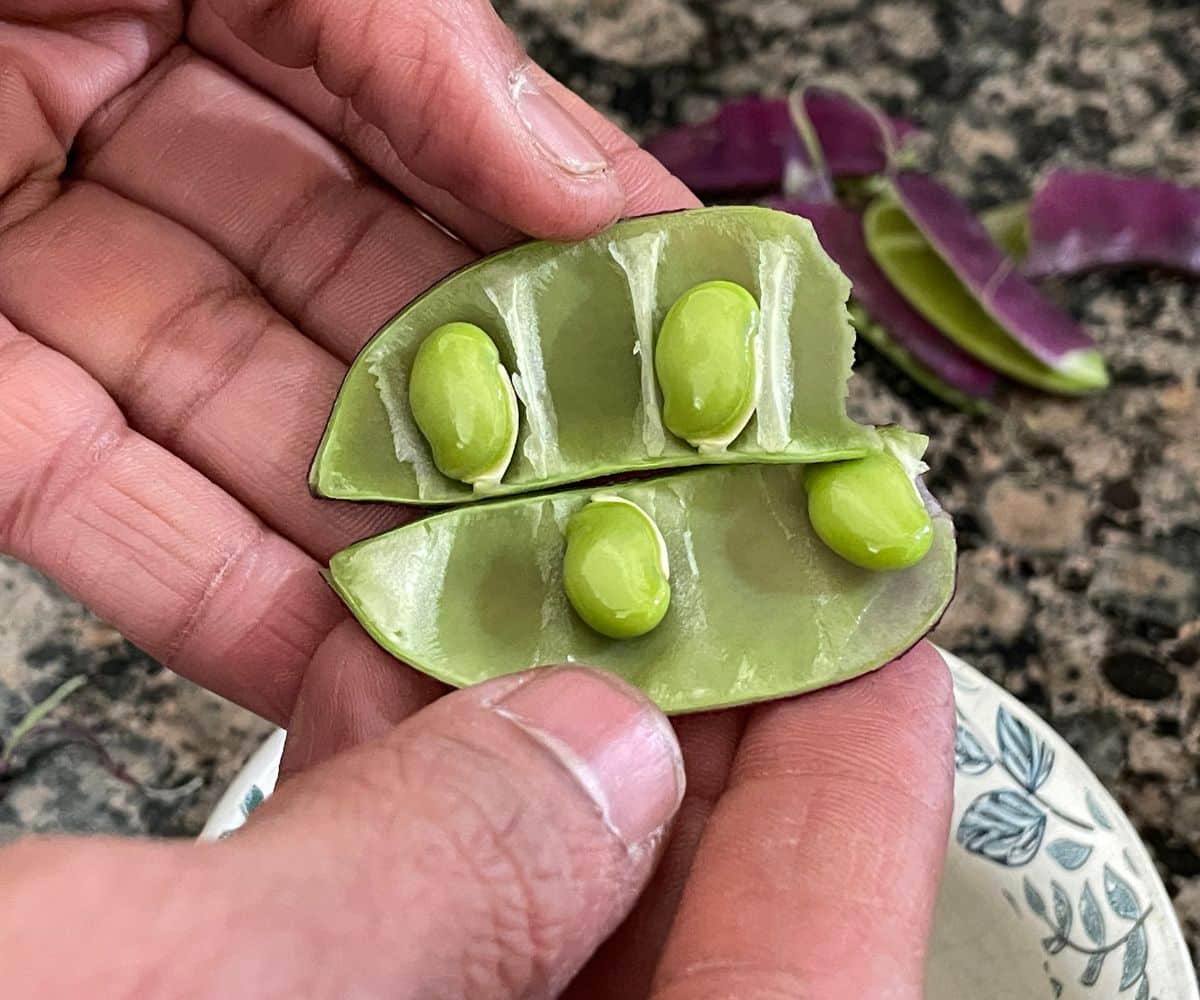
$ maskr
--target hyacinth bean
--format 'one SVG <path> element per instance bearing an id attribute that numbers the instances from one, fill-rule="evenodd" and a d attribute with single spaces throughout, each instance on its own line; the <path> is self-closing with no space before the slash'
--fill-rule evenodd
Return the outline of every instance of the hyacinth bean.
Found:
<path id="1" fill-rule="evenodd" d="M 461 505 L 356 544 L 332 557 L 328 579 L 369 633 L 398 658 L 450 684 L 462 686 L 539 664 L 578 662 L 609 669 L 638 686 L 668 712 L 697 711 L 785 696 L 830 685 L 884 665 L 918 641 L 937 622 L 953 593 L 955 569 L 953 527 L 948 516 L 933 506 L 930 550 L 916 565 L 886 573 L 865 569 L 836 554 L 817 533 L 806 508 L 803 465 L 742 465 L 705 468 L 605 487 L 604 496 L 629 501 L 654 521 L 666 546 L 670 571 L 670 605 L 658 625 L 637 638 L 612 639 L 587 624 L 572 606 L 564 581 L 570 524 L 596 498 L 595 487 Z M 926 439 L 894 429 L 879 432 L 915 462 Z"/>
<path id="2" fill-rule="evenodd" d="M 430 445 L 434 464 L 443 475 L 471 485 L 482 492 L 498 483 L 511 459 L 516 442 L 518 423 L 517 401 L 507 372 L 502 365 L 495 344 L 481 328 L 467 323 L 449 323 L 438 328 L 421 345 L 412 364 L 409 388 L 410 403 L 417 426 Z"/>
<path id="3" fill-rule="evenodd" d="M 650 631 L 661 622 L 670 604 L 669 561 L 666 543 L 654 522 L 638 505 L 615 495 L 599 495 L 570 518 L 565 531 L 566 545 L 563 568 L 563 587 L 575 611 L 594 630 L 613 639 L 634 638 Z"/>
<path id="4" fill-rule="evenodd" d="M 786 696 L 834 684 L 883 665 L 918 642 L 938 620 L 954 591 L 954 525 L 915 481 L 927 439 L 901 430 L 857 425 L 844 412 L 854 341 L 847 313 L 848 281 L 824 252 L 808 219 L 755 206 L 696 210 L 629 220 L 578 244 L 529 243 L 482 260 L 449 277 L 404 308 L 366 347 L 348 372 L 312 466 L 309 486 L 321 497 L 446 507 L 333 555 L 326 578 L 370 635 L 395 657 L 449 684 L 466 685 L 542 664 L 579 662 L 610 670 L 641 688 L 667 712 L 698 711 Z M 579 485 L 614 475 L 625 477 L 602 487 Z M 648 478 L 645 473 L 691 466 L 690 471 Z"/>
<path id="5" fill-rule="evenodd" d="M 709 281 L 693 287 L 677 299 L 665 317 L 656 342 L 655 367 L 663 398 L 662 417 L 666 428 L 705 454 L 723 451 L 735 440 L 749 421 L 756 405 L 759 367 L 756 351 L 759 311 L 755 300 L 746 289 L 727 281 Z"/>
<path id="6" fill-rule="evenodd" d="M 872 570 L 897 570 L 916 565 L 928 552 L 933 540 L 932 518 L 912 479 L 912 474 L 889 450 L 857 459 L 811 467 L 805 477 L 809 519 L 817 535 L 834 551 L 857 566 Z"/>

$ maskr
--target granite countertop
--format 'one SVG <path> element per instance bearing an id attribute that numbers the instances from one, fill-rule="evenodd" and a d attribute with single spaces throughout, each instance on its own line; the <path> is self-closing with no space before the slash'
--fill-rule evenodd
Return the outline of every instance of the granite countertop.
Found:
<path id="1" fill-rule="evenodd" d="M 897 420 L 932 435 L 930 485 L 955 516 L 962 550 L 960 592 L 935 636 L 1048 718 L 1115 793 L 1147 840 L 1197 953 L 1200 942 L 1200 324 L 1200 284 L 1158 274 L 1120 273 L 1075 280 L 1052 289 L 1096 335 L 1115 375 L 1112 389 L 1087 401 L 1021 396 L 1001 415 L 980 422 L 947 409 L 901 378 L 864 347 L 850 402 L 859 419 Z M 639 137 L 675 121 L 706 116 L 724 95 L 763 91 L 780 95 L 796 77 L 856 86 L 891 110 L 917 117 L 933 135 L 932 161 L 951 185 L 980 207 L 1021 196 L 1035 176 L 1052 163 L 1153 171 L 1200 185 L 1200 23 L 1191 0 L 987 0 L 935 3 L 858 0 L 495 0 L 495 5 L 545 66 Z M 83 673 L 90 680 L 54 717 L 63 723 L 22 744 L 0 786 L 0 840 L 31 829 L 191 835 L 265 727 L 261 722 L 172 676 L 27 569 L 0 558 L 0 735 L 65 679 Z M 85 738 L 98 738 L 108 761 Z"/>

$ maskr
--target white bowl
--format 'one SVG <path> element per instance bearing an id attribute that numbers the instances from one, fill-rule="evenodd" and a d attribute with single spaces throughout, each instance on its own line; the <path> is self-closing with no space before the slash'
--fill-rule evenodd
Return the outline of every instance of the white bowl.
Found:
<path id="1" fill-rule="evenodd" d="M 1170 901 L 1144 845 L 1121 809 L 1074 751 L 1036 715 L 964 661 L 943 651 L 953 674 L 958 718 L 954 815 L 928 966 L 927 1000 L 1200 1000 L 1195 973 Z M 237 829 L 275 787 L 285 734 L 276 730 L 253 755 L 219 801 L 200 837 L 215 840 Z"/>

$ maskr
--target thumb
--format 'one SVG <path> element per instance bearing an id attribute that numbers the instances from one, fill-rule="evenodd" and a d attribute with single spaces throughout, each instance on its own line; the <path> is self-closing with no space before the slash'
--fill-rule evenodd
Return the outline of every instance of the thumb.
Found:
<path id="1" fill-rule="evenodd" d="M 276 64 L 296 68 L 312 67 L 326 89 L 347 101 L 360 118 L 381 130 L 404 165 L 423 181 L 449 192 L 463 202 L 536 237 L 561 238 L 582 237 L 616 220 L 625 206 L 625 193 L 607 154 L 593 135 L 568 108 L 570 93 L 529 60 L 486 0 L 391 0 L 385 3 L 343 3 L 338 0 L 209 0 L 209 6 L 240 39 Z"/>
<path id="2" fill-rule="evenodd" d="M 555 996 L 631 907 L 647 878 L 684 789 L 680 755 L 672 729 L 655 707 L 612 676 L 575 668 L 553 668 L 512 676 L 448 695 L 376 741 L 361 745 L 286 783 L 243 830 L 226 842 L 202 848 L 111 842 L 35 843 L 0 853 L 0 886 L 20 919 L 0 918 L 7 951 L 21 967 L 10 971 L 36 995 L 85 996 L 100 981 L 109 996 L 140 996 L 149 981 L 159 996 L 222 997 L 244 994 L 249 986 L 261 997 L 435 996 L 442 1000 Z M 75 941 L 69 963 L 48 942 Z"/>

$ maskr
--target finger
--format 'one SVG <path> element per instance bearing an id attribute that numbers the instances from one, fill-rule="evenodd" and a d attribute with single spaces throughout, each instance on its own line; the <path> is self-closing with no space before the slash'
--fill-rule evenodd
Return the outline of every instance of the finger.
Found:
<path id="1" fill-rule="evenodd" d="M 324 636 L 347 615 L 320 578 L 315 563 L 292 544 L 267 529 L 244 508 L 193 469 L 127 427 L 119 410 L 98 384 L 73 362 L 22 335 L 0 316 L 0 549 L 42 570 L 152 656 L 190 678 L 276 722 L 286 723 L 301 675 Z"/>
<path id="2" fill-rule="evenodd" d="M 402 306 L 440 278 L 474 259 L 474 253 L 421 215 L 300 118 L 208 60 L 182 46 L 88 124 L 79 140 L 75 171 L 191 229 L 235 264 L 285 317 L 341 360 L 351 359 L 370 335 Z"/>
<path id="3" fill-rule="evenodd" d="M 753 711 L 727 788 L 705 832 L 655 981 L 654 1000 L 686 1000 L 719 996 L 920 997 L 925 949 L 949 820 L 952 792 L 953 704 L 948 672 L 937 652 L 924 643 L 886 669 L 842 686 Z"/>
<path id="4" fill-rule="evenodd" d="M 187 34 L 189 44 L 294 111 L 340 147 L 350 151 L 354 156 L 425 212 L 476 250 L 485 251 L 509 245 L 521 238 L 519 231 L 468 205 L 434 183 L 425 182 L 404 164 L 381 129 L 363 119 L 347 101 L 326 89 L 313 69 L 290 68 L 269 60 L 233 33 L 228 24 L 217 15 L 205 0 L 196 0 L 191 9 Z"/>
<path id="5" fill-rule="evenodd" d="M 322 559 L 355 540 L 395 524 L 411 514 L 375 505 L 334 504 L 312 498 L 306 487 L 307 468 L 346 368 L 301 334 L 263 302 L 232 265 L 187 230 L 96 185 L 85 183 L 74 187 L 45 209 L 0 236 L 0 306 L 19 326 L 84 367 L 116 399 L 135 429 L 182 457 L 307 551 Z"/>
<path id="6" fill-rule="evenodd" d="M 44 206 L 58 193 L 58 180 L 66 161 L 66 152 L 80 124 L 104 102 L 122 90 L 158 58 L 182 27 L 179 9 L 174 5 L 92 3 L 87 0 L 6 0 L 0 7 L 0 168 L 0 230 Z"/>
<path id="7" fill-rule="evenodd" d="M 11 957 L 21 964 L 7 971 L 36 995 L 75 996 L 100 979 L 112 995 L 138 995 L 150 981 L 161 995 L 229 996 L 252 982 L 263 996 L 435 996 L 442 1000 L 553 997 L 631 904 L 653 864 L 656 845 L 682 793 L 677 747 L 666 722 L 652 706 L 613 678 L 568 668 L 510 677 L 444 698 L 378 742 L 362 746 L 284 785 L 237 836 L 204 850 L 142 848 L 118 843 L 75 845 L 75 855 L 49 844 L 0 857 L 7 903 L 0 924 Z M 53 926 L 76 943 L 71 962 L 56 961 L 37 945 Z M 55 912 L 47 902 L 70 896 L 67 912 Z M 132 952 L 125 946 L 133 933 L 140 945 Z"/>
<path id="8" fill-rule="evenodd" d="M 562 87 L 558 99 L 575 115 L 586 121 L 609 153 L 625 191 L 626 199 L 625 215 L 629 217 L 699 207 L 702 203 L 688 188 L 617 126 L 607 119 L 575 93 L 557 83 L 539 66 L 532 71 L 550 85 Z"/>
<path id="9" fill-rule="evenodd" d="M 682 750 L 688 785 L 658 867 L 631 914 L 602 945 L 564 995 L 571 1000 L 625 1000 L 647 996 L 707 822 L 724 789 L 745 722 L 746 710 L 736 709 L 676 718 L 673 725 Z"/>
<path id="10" fill-rule="evenodd" d="M 684 790 L 677 745 L 667 721 L 645 698 L 610 675 L 569 668 L 535 671 L 448 696 L 410 720 L 380 744 L 363 748 L 289 784 L 247 833 L 247 845 L 270 852 L 300 829 L 317 856 L 337 855 L 348 834 L 338 816 L 355 815 L 359 829 L 380 831 L 366 849 L 386 873 L 400 925 L 409 929 L 408 942 L 388 934 L 400 983 L 438 983 L 440 997 L 554 996 L 631 905 L 650 870 L 662 835 Z M 420 904 L 420 929 L 404 915 Z M 416 871 L 404 862 L 420 858 Z M 358 833 L 349 838 L 361 850 Z"/>
<path id="11" fill-rule="evenodd" d="M 239 39 L 213 11 L 210 0 L 199 0 L 192 8 L 188 28 L 189 39 L 197 47 L 273 95 L 343 145 L 429 213 L 480 250 L 489 251 L 512 243 L 518 237 L 513 229 L 499 224 L 486 213 L 463 203 L 438 186 L 438 178 L 427 181 L 416 176 L 397 155 L 382 130 L 357 112 L 347 101 L 328 90 L 313 71 L 288 68 L 271 61 Z M 611 122 L 533 64 L 529 69 L 540 85 L 581 121 L 604 149 L 624 190 L 624 215 L 629 216 L 698 206 L 697 198 Z"/>
<path id="12" fill-rule="evenodd" d="M 318 566 L 293 545 L 265 529 L 252 515 L 188 466 L 128 429 L 115 405 L 96 382 L 68 359 L 20 334 L 0 315 L 0 548 L 40 569 L 162 663 L 289 730 L 301 752 L 315 760 L 362 739 L 375 738 L 436 696 L 439 688 L 385 654 L 358 627 L 319 577 Z"/>
<path id="13" fill-rule="evenodd" d="M 211 9 L 228 24 L 234 34 L 271 61 L 293 68 L 312 68 L 326 89 L 345 100 L 363 119 L 381 129 L 395 153 L 415 175 L 489 215 L 537 236 L 564 238 L 582 236 L 604 227 L 620 215 L 625 196 L 607 155 L 590 133 L 529 72 L 529 62 L 486 0 L 452 0 L 436 5 L 417 0 L 361 5 L 318 0 L 211 0 Z"/>
<path id="14" fill-rule="evenodd" d="M 448 691 L 443 684 L 400 663 L 371 641 L 356 622 L 348 618 L 333 630 L 317 650 L 305 671 L 289 717 L 280 775 L 282 781 L 352 747 L 384 736 L 392 727 Z"/>

